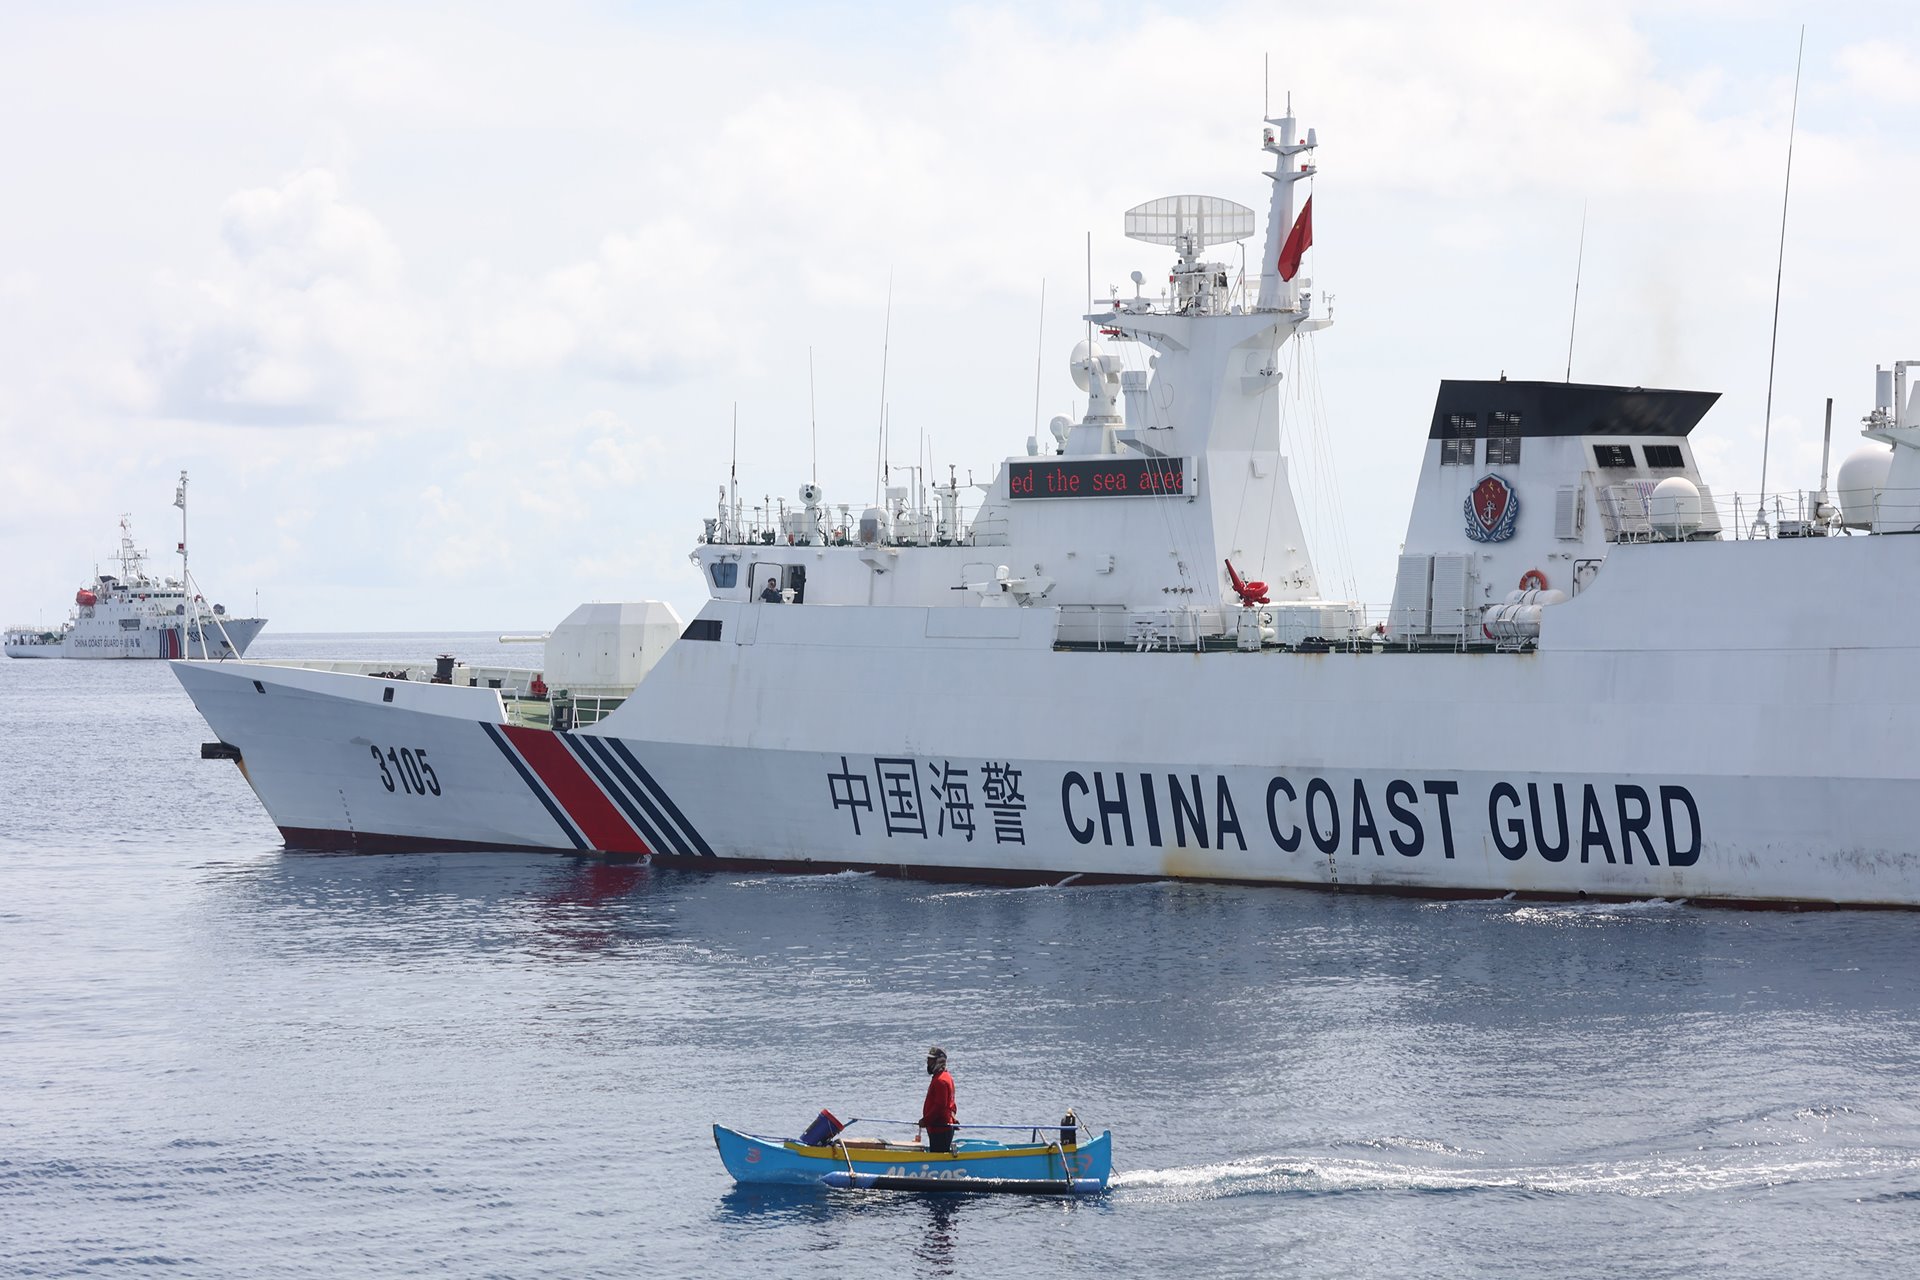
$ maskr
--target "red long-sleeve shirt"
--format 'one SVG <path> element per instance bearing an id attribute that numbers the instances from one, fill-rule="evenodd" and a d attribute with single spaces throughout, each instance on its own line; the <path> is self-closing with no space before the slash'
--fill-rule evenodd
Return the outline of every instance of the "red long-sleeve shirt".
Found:
<path id="1" fill-rule="evenodd" d="M 923 1106 L 921 1125 L 929 1129 L 951 1129 L 957 1127 L 957 1114 L 954 1082 L 949 1072 L 943 1069 L 931 1078 Z"/>

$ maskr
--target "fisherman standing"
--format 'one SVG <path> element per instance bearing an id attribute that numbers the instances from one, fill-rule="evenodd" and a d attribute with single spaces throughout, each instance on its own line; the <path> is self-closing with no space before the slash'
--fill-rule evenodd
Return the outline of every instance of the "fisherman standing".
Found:
<path id="1" fill-rule="evenodd" d="M 929 1049 L 926 1061 L 927 1073 L 931 1077 L 918 1127 L 926 1131 L 929 1152 L 951 1152 L 954 1133 L 957 1126 L 957 1115 L 954 1080 L 947 1070 L 947 1055 L 943 1048 L 936 1046 Z"/>

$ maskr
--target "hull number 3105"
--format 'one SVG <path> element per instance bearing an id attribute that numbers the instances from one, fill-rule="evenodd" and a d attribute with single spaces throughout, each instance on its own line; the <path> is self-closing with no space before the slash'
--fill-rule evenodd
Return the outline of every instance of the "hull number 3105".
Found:
<path id="1" fill-rule="evenodd" d="M 434 770 L 428 762 L 426 749 L 417 748 L 388 748 L 384 751 L 377 745 L 371 745 L 370 750 L 379 771 L 381 781 L 388 792 L 403 791 L 407 794 L 441 796 L 441 788 Z"/>

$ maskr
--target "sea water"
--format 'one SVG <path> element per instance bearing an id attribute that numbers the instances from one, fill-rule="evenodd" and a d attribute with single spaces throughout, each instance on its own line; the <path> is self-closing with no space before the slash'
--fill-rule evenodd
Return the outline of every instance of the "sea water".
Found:
<path id="1" fill-rule="evenodd" d="M 1629 906 L 1463 903 L 1174 884 L 1017 890 L 929 885 L 861 875 L 791 877 L 614 867 L 562 855 L 327 856 L 287 853 L 233 765 L 197 758 L 210 734 L 162 663 L 3 662 L 0 676 L 0 1275 L 445 1276 L 1436 1276 L 1909 1275 L 1920 1256 L 1920 913 L 1743 912 L 1660 902 Z M 1115 1139 L 1112 1193 L 1090 1202 L 735 1188 L 716 1159 L 710 1125 L 794 1134 L 825 1106 L 874 1135 L 911 1136 L 930 1043 L 949 1050 L 962 1122 L 1055 1123 L 1068 1107 Z M 274 637 L 256 655 L 532 659 L 483 637 Z"/>

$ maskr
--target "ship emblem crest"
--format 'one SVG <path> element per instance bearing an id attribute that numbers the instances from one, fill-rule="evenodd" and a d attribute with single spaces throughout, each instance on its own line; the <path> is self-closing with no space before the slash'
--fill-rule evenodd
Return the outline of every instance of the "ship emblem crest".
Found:
<path id="1" fill-rule="evenodd" d="M 1504 542 L 1513 536 L 1520 505 L 1511 485 L 1500 475 L 1489 473 L 1477 483 L 1465 503 L 1466 531 L 1471 540 L 1486 543 Z"/>

